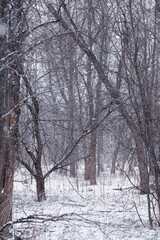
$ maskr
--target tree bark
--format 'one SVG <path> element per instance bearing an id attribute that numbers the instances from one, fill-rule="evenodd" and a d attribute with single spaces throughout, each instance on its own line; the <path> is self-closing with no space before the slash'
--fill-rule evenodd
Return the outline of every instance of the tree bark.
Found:
<path id="1" fill-rule="evenodd" d="M 84 180 L 88 181 L 89 179 L 90 181 L 90 158 L 89 157 L 85 157 L 84 159 L 85 169 L 84 176 Z"/>
<path id="2" fill-rule="evenodd" d="M 90 139 L 91 137 L 90 142 L 91 140 L 90 145 L 90 152 L 91 150 L 90 157 L 90 184 L 92 185 L 96 185 L 96 135 L 95 131 L 92 131 L 91 134 Z"/>
<path id="3" fill-rule="evenodd" d="M 42 171 L 41 166 L 38 164 L 36 168 L 36 176 L 35 178 L 36 182 L 37 196 L 37 200 L 40 202 L 44 200 L 46 200 L 45 189 L 45 183 Z"/>
<path id="4" fill-rule="evenodd" d="M 141 138 L 136 136 L 133 138 L 135 139 L 137 155 L 138 159 L 138 163 L 140 178 L 140 188 L 141 194 L 146 194 L 148 191 L 148 178 L 149 178 L 147 166 L 146 158 L 144 150 L 144 146 L 142 140 L 143 139 L 139 139 Z"/>
<path id="5" fill-rule="evenodd" d="M 120 145 L 118 142 L 117 144 L 114 151 L 112 161 L 111 170 L 111 174 L 115 174 L 116 161 L 117 159 L 119 149 Z"/>
<path id="6" fill-rule="evenodd" d="M 8 2 L 4 0 L 0 2 L 0 19 L 4 21 L 4 23 L 8 23 L 8 32 L 6 32 L 8 39 L 8 41 L 5 36 L 0 38 L 1 47 L 0 48 L 0 63 L 1 67 L 0 74 L 0 88 L 1 86 L 0 95 L 1 102 L 0 107 L 0 169 L 0 228 L 8 222 L 12 220 L 12 202 L 13 188 L 14 168 L 16 156 L 16 152 L 18 147 L 18 127 L 20 111 L 18 106 L 19 102 L 20 84 L 20 79 L 19 74 L 21 70 L 22 66 L 22 62 L 19 57 L 22 41 L 21 29 L 16 35 L 14 33 L 15 29 L 21 20 L 22 22 L 20 9 L 21 5 L 21 1 L 17 2 L 12 11 L 8 11 L 7 4 Z M 5 227 L 5 232 L 0 233 L 0 237 L 3 239 L 8 239 L 9 229 Z M 13 17 L 9 17 L 12 15 Z"/>

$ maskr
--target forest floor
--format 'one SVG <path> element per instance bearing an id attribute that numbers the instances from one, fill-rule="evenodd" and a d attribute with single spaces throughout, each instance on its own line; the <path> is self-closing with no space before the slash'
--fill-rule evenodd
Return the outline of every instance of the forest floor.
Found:
<path id="1" fill-rule="evenodd" d="M 130 240 L 160 240 L 160 230 L 155 222 L 153 229 L 149 228 L 148 218 L 147 201 L 145 195 L 140 195 L 138 190 L 133 189 L 130 183 L 126 177 L 119 174 L 114 175 L 110 175 L 108 171 L 102 174 L 97 180 L 97 186 L 90 186 L 89 183 L 84 181 L 82 175 L 77 179 L 59 175 L 55 171 L 46 182 L 46 190 L 47 200 L 39 203 L 36 199 L 35 182 L 30 180 L 24 169 L 20 170 L 16 173 L 14 185 L 14 203 L 13 216 L 15 223 L 19 218 L 21 223 L 14 224 L 15 233 L 20 236 L 24 240 Z"/>

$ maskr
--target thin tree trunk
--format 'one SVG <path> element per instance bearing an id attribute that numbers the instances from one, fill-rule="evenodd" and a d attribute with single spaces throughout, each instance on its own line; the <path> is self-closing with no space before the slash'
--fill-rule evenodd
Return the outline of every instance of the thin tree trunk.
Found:
<path id="1" fill-rule="evenodd" d="M 115 168 L 118 154 L 120 144 L 118 143 L 114 151 L 112 161 L 111 170 L 111 174 L 115 174 Z"/>
<path id="2" fill-rule="evenodd" d="M 91 139 L 90 151 L 91 149 L 90 157 L 91 155 L 90 160 L 90 184 L 92 185 L 96 185 L 96 135 L 95 131 L 92 131 L 90 138 L 91 137 L 90 141 Z"/>
<path id="3" fill-rule="evenodd" d="M 88 151 L 88 147 L 87 146 L 88 144 L 87 139 L 83 139 L 83 146 L 82 144 L 83 149 L 84 161 L 84 180 L 88 181 L 90 178 L 90 159 Z"/>

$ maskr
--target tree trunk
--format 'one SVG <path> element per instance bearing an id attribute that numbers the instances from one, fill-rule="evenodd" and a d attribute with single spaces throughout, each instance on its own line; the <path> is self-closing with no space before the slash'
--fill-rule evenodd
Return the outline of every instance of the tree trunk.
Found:
<path id="1" fill-rule="evenodd" d="M 70 166 L 70 177 L 74 177 L 75 179 L 76 175 L 76 165 L 75 158 L 74 160 L 71 153 Z"/>
<path id="2" fill-rule="evenodd" d="M 147 167 L 146 158 L 145 154 L 144 147 L 142 140 L 138 137 L 133 138 L 135 139 L 137 155 L 138 159 L 138 163 L 140 178 L 140 190 L 141 194 L 146 194 L 148 191 L 148 171 Z"/>
<path id="3" fill-rule="evenodd" d="M 88 149 L 88 142 L 87 140 L 89 139 L 83 139 L 83 146 L 82 144 L 83 149 L 84 161 L 84 180 L 88 181 L 89 179 L 90 181 L 90 159 Z"/>
<path id="4" fill-rule="evenodd" d="M 14 167 L 16 157 L 16 153 L 18 145 L 17 139 L 18 137 L 18 129 L 19 115 L 19 111 L 14 111 L 14 113 L 12 113 L 5 118 L 5 120 L 3 128 L 3 142 L 1 143 L 0 150 L 0 165 L 1 169 L 0 176 L 0 226 L 4 225 L 5 224 L 12 219 L 12 201 L 13 189 Z M 19 91 L 15 91 L 16 87 L 12 87 L 11 91 L 8 97 L 8 105 L 7 112 L 9 112 L 17 103 L 18 105 L 19 97 Z M 19 76 L 17 76 L 17 79 L 14 78 L 14 82 L 16 80 L 18 85 L 19 85 Z M 17 101 L 13 101 L 14 98 Z"/>
<path id="5" fill-rule="evenodd" d="M 37 194 L 37 198 L 39 202 L 44 201 L 42 200 L 46 200 L 45 189 L 45 185 L 44 178 L 39 176 L 36 178 L 36 184 Z"/>
<path id="6" fill-rule="evenodd" d="M 7 5 L 8 1 L 2 0 L 0 2 L 0 17 L 1 21 L 8 24 L 8 28 L 6 32 L 8 39 L 8 41 L 5 36 L 0 38 L 0 63 L 1 67 L 0 74 L 0 103 L 0 145 L 0 228 L 8 222 L 12 220 L 12 202 L 13 188 L 14 168 L 16 156 L 16 152 L 18 147 L 18 129 L 19 117 L 20 113 L 18 105 L 19 101 L 20 85 L 20 79 L 19 75 L 21 70 L 22 65 L 22 61 L 18 57 L 20 54 L 21 43 L 22 37 L 21 33 L 22 29 L 17 32 L 15 37 L 13 33 L 21 20 L 21 13 L 19 10 L 21 6 L 21 2 L 17 3 L 10 12 L 5 12 L 8 10 Z M 0 238 L 7 240 L 9 232 L 9 228 L 5 228 L 3 232 L 0 234 Z M 7 58 L 9 54 L 10 58 Z"/>
<path id="7" fill-rule="evenodd" d="M 96 134 L 97 134 L 96 138 L 97 154 L 97 171 L 99 177 L 100 175 L 101 174 L 99 173 L 104 172 L 104 164 L 102 159 L 103 151 L 103 132 L 101 128 L 99 126 L 99 129 Z M 99 112 L 102 107 L 102 102 L 103 102 L 101 98 L 101 89 L 102 91 L 101 87 L 102 83 L 100 79 L 99 78 L 98 76 L 98 81 L 96 86 L 96 90 L 95 107 L 95 112 L 97 116 L 96 119 L 97 122 L 101 121 L 100 120 Z M 102 57 L 102 51 L 101 53 L 100 60 Z"/>
<path id="8" fill-rule="evenodd" d="M 92 131 L 91 134 L 91 141 L 90 145 L 91 143 L 90 150 L 91 150 L 90 157 L 91 155 L 90 160 L 90 184 L 92 185 L 96 185 L 96 135 L 95 131 Z"/>
<path id="9" fill-rule="evenodd" d="M 71 154 L 69 159 L 70 167 L 70 177 L 74 177 L 75 179 L 76 175 L 76 159 L 75 148 L 74 150 Z M 74 125 L 74 114 L 73 112 L 71 113 L 70 114 L 71 119 L 70 117 L 71 124 L 70 125 L 71 129 L 70 134 L 70 147 L 71 149 L 74 143 L 74 129 L 73 131 Z"/>
<path id="10" fill-rule="evenodd" d="M 98 176 L 100 176 L 100 173 L 103 172 L 104 172 L 104 163 L 102 158 L 103 154 L 103 133 L 101 129 L 99 129 L 99 131 L 97 133 L 97 168 Z M 97 110 L 96 112 L 98 112 Z"/>
<path id="11" fill-rule="evenodd" d="M 75 64 L 74 57 L 75 52 L 74 43 L 73 39 L 70 37 L 68 41 L 69 51 L 69 73 L 68 84 L 69 102 L 69 117 L 70 121 L 69 125 L 70 131 L 70 147 L 71 149 L 74 143 L 74 136 L 75 118 L 75 101 L 73 84 L 74 82 L 74 68 Z M 71 153 L 70 158 L 70 176 L 72 177 L 76 177 L 76 157 L 75 150 Z"/>
<path id="12" fill-rule="evenodd" d="M 85 163 L 85 169 L 84 178 L 86 181 L 90 179 L 90 158 L 89 157 L 85 157 L 84 159 Z"/>
<path id="13" fill-rule="evenodd" d="M 115 174 L 115 170 L 116 162 L 118 154 L 120 144 L 118 142 L 117 145 L 114 151 L 112 161 L 111 170 L 111 174 Z"/>
<path id="14" fill-rule="evenodd" d="M 11 137 L 9 136 L 3 144 L 3 151 L 1 147 L 1 149 L 0 160 L 3 171 L 2 173 L 1 171 L 0 180 L 1 185 L 0 188 L 0 227 L 6 224 L 7 222 L 12 220 L 12 203 L 13 187 L 14 167 L 15 158 L 14 149 L 10 141 L 11 141 Z M 2 235 L 3 237 L 3 234 L 6 235 L 6 240 L 7 238 L 7 234 L 9 230 L 10 229 L 5 229 L 5 230 Z M 5 134 L 3 137 L 6 138 Z"/>
<path id="15" fill-rule="evenodd" d="M 45 189 L 45 183 L 42 171 L 41 166 L 37 166 L 36 169 L 36 179 L 35 177 L 36 181 L 37 196 L 37 200 L 40 202 L 44 200 L 46 200 Z"/>

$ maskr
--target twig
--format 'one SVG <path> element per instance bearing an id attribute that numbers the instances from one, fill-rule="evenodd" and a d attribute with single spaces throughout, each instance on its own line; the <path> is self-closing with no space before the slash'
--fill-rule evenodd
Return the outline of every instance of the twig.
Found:
<path id="1" fill-rule="evenodd" d="M 84 199 L 84 198 L 75 188 L 67 176 L 66 177 L 67 179 L 70 184 L 75 191 L 80 197 Z"/>
<path id="2" fill-rule="evenodd" d="M 142 224 L 144 228 L 145 226 L 139 213 L 135 202 L 134 201 L 134 206 L 135 208 L 140 221 Z"/>

